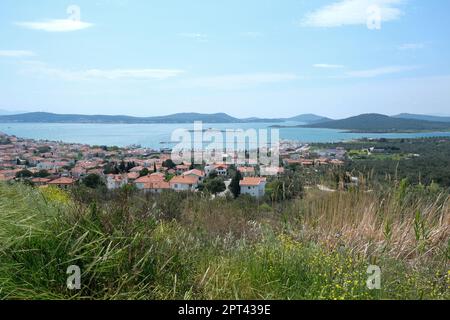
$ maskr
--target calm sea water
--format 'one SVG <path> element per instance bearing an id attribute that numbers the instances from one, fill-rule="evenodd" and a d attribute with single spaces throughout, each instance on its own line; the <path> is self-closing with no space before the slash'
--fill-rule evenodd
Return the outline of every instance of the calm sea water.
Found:
<path id="1" fill-rule="evenodd" d="M 193 124 L 66 124 L 44 123 L 0 123 L 0 132 L 25 138 L 49 140 L 96 145 L 121 146 L 138 145 L 158 149 L 164 147 L 173 145 L 168 143 L 171 139 L 172 132 L 177 129 L 182 128 L 193 130 Z M 445 137 L 450 137 L 450 132 L 422 133 L 396 133 L 384 134 L 350 133 L 339 130 L 329 129 L 301 128 L 281 128 L 280 133 L 281 139 L 302 141 L 311 143 L 316 142 L 337 142 L 360 138 L 411 138 L 440 136 Z M 203 124 L 204 129 L 212 128 L 221 130 L 232 129 L 259 129 L 268 128 L 274 123 L 256 123 L 228 124 Z"/>

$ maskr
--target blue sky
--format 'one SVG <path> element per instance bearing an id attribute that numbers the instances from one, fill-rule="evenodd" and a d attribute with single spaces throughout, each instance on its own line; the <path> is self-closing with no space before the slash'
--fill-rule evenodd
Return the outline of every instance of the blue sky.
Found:
<path id="1" fill-rule="evenodd" d="M 221 1 L 201 0 L 186 1 L 178 0 L 155 1 L 149 0 L 77 0 L 69 1 L 41 0 L 1 0 L 0 8 L 0 109 L 16 111 L 44 111 L 60 113 L 159 115 L 181 112 L 225 112 L 235 116 L 281 117 L 307 113 L 315 113 L 337 118 L 368 112 L 392 114 L 403 112 L 437 114 L 450 114 L 450 18 L 450 2 L 446 0 L 234 0 Z"/>

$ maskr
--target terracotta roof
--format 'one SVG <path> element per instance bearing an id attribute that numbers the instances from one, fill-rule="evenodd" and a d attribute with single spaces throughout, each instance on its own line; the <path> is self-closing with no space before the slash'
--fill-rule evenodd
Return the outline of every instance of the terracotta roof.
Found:
<path id="1" fill-rule="evenodd" d="M 31 181 L 34 183 L 47 183 L 51 181 L 51 179 L 45 178 L 33 178 Z"/>
<path id="2" fill-rule="evenodd" d="M 242 173 L 254 173 L 255 171 L 254 167 L 239 167 L 238 170 Z"/>
<path id="3" fill-rule="evenodd" d="M 256 177 L 245 177 L 244 179 L 240 181 L 240 186 L 257 186 L 261 184 L 261 183 L 266 181 L 266 178 Z"/>
<path id="4" fill-rule="evenodd" d="M 139 177 L 139 173 L 137 172 L 131 172 L 127 174 L 127 178 L 132 180 L 140 178 Z"/>
<path id="5" fill-rule="evenodd" d="M 193 185 L 198 183 L 198 177 L 192 176 L 176 176 L 170 180 L 170 184 L 186 184 Z"/>
<path id="6" fill-rule="evenodd" d="M 145 183 L 144 185 L 144 189 L 154 189 L 152 190 L 159 189 L 170 189 L 170 183 L 168 182 L 162 181 L 160 182 L 155 182 Z"/>
<path id="7" fill-rule="evenodd" d="M 184 176 L 193 175 L 197 176 L 202 177 L 204 176 L 204 172 L 200 170 L 196 169 L 194 169 L 183 173 L 182 175 Z"/>
<path id="8" fill-rule="evenodd" d="M 149 183 L 160 182 L 164 181 L 164 175 L 156 174 L 151 174 L 153 175 L 149 175 L 141 177 L 135 180 L 135 183 Z"/>
<path id="9" fill-rule="evenodd" d="M 71 178 L 63 177 L 56 179 L 50 182 L 49 183 L 49 184 L 56 185 L 70 185 L 75 183 L 75 180 Z"/>

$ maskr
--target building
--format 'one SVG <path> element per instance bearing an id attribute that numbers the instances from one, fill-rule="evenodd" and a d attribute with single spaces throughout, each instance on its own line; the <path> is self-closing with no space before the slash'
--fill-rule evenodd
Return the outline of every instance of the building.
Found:
<path id="1" fill-rule="evenodd" d="M 188 171 L 190 167 L 190 166 L 182 164 L 178 165 L 177 165 L 175 169 L 177 174 L 180 175 Z"/>
<path id="2" fill-rule="evenodd" d="M 182 174 L 184 176 L 188 176 L 197 177 L 199 181 L 199 182 L 203 181 L 204 177 L 205 177 L 205 173 L 203 171 L 196 169 L 191 170 L 187 171 Z"/>
<path id="3" fill-rule="evenodd" d="M 119 175 L 121 174 L 113 175 L 112 174 L 107 176 L 107 186 L 108 190 L 111 190 L 118 189 L 128 184 L 128 179 L 126 175 Z"/>
<path id="4" fill-rule="evenodd" d="M 264 196 L 265 192 L 266 180 L 266 178 L 258 177 L 244 177 L 244 179 L 240 181 L 241 193 L 242 194 L 247 194 L 258 198 Z"/>
<path id="5" fill-rule="evenodd" d="M 209 165 L 205 166 L 205 173 L 207 176 L 211 174 L 211 172 L 215 171 L 219 176 L 226 176 L 228 171 L 228 165 L 222 164 L 211 164 L 213 165 Z"/>
<path id="6" fill-rule="evenodd" d="M 170 190 L 171 188 L 170 183 L 165 181 L 160 181 L 158 182 L 153 182 L 145 183 L 142 190 L 146 192 L 155 193 L 160 193 L 164 191 L 165 190 Z"/>
<path id="7" fill-rule="evenodd" d="M 170 186 L 172 190 L 179 191 L 191 191 L 195 190 L 198 186 L 199 181 L 198 177 L 192 176 L 177 176 L 171 179 L 170 182 Z"/>
<path id="8" fill-rule="evenodd" d="M 243 177 L 255 176 L 255 168 L 253 167 L 248 167 L 242 166 L 244 167 L 239 167 L 238 169 Z"/>
<path id="9" fill-rule="evenodd" d="M 48 184 L 51 180 L 52 179 L 46 178 L 34 178 L 30 181 L 35 185 L 38 186 L 44 186 Z"/>
<path id="10" fill-rule="evenodd" d="M 139 190 L 144 190 L 146 185 L 150 184 L 151 183 L 164 182 L 165 177 L 163 174 L 159 173 L 154 173 L 149 175 L 141 177 L 135 180 L 134 183 Z"/>
<path id="11" fill-rule="evenodd" d="M 75 180 L 71 178 L 63 177 L 50 181 L 47 185 L 56 186 L 63 189 L 67 189 L 75 184 Z"/>

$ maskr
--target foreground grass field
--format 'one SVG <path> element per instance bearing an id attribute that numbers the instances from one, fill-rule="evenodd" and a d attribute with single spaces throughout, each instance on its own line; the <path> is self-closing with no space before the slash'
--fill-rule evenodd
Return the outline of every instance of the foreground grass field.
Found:
<path id="1" fill-rule="evenodd" d="M 5 299 L 449 299 L 450 202 L 448 193 L 429 187 L 412 187 L 402 184 L 383 191 L 352 190 L 329 193 L 309 190 L 305 198 L 271 205 L 243 197 L 236 199 L 215 199 L 197 194 L 180 194 L 168 193 L 158 197 L 140 195 L 128 188 L 102 198 L 87 189 L 69 193 L 52 188 L 38 189 L 18 184 L 12 185 L 0 184 L 0 298 Z M 81 267 L 81 290 L 68 291 L 66 270 L 71 264 Z M 369 290 L 366 285 L 368 265 L 378 265 L 381 269 L 381 290 Z"/>

